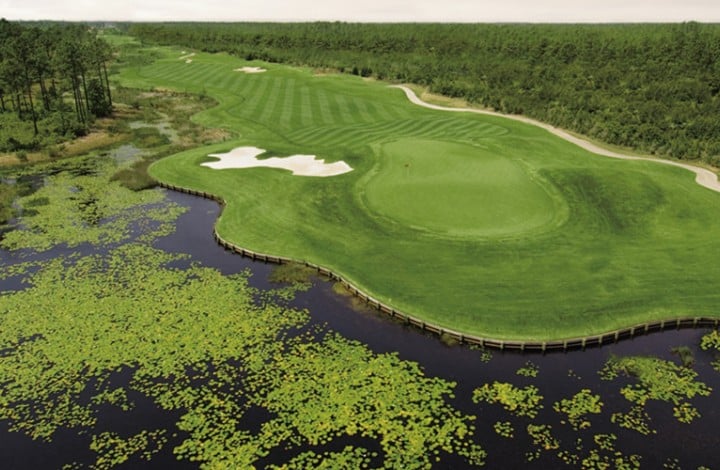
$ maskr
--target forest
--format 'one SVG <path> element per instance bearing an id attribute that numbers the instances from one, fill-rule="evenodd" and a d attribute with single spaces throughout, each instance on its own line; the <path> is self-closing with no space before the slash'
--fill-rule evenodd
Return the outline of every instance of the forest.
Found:
<path id="1" fill-rule="evenodd" d="M 211 52 L 223 51 L 245 58 L 331 69 L 384 80 L 422 85 L 431 91 L 503 112 L 522 114 L 608 143 L 631 148 L 643 153 L 699 161 L 720 167 L 720 25 L 695 23 L 665 24 L 570 25 L 512 24 L 358 24 L 336 23 L 176 23 L 124 25 L 130 33 L 147 42 L 181 45 Z"/>
<path id="2" fill-rule="evenodd" d="M 81 24 L 35 24 L 11 22 L 0 18 L 0 127 L 3 131 L 0 135 L 0 152 L 34 150 L 65 139 L 84 135 L 95 118 L 109 116 L 112 112 L 112 94 L 106 66 L 112 58 L 112 51 L 109 45 L 97 36 L 97 29 Z"/>

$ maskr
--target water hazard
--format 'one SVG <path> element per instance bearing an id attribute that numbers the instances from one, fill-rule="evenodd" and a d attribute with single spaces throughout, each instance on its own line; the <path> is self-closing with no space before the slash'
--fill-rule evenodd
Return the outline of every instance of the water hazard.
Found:
<path id="1" fill-rule="evenodd" d="M 614 451 L 626 456 L 637 455 L 642 468 L 695 468 L 712 465 L 720 440 L 714 426 L 720 416 L 720 407 L 714 395 L 720 387 L 720 374 L 711 368 L 712 354 L 699 349 L 700 338 L 711 330 L 693 329 L 655 333 L 603 347 L 565 353 L 537 354 L 478 350 L 462 345 L 446 345 L 436 336 L 397 322 L 334 291 L 331 282 L 315 278 L 309 290 L 297 293 L 291 305 L 309 310 L 312 324 L 365 344 L 375 353 L 397 353 L 401 359 L 418 362 L 426 374 L 457 383 L 451 404 L 463 413 L 476 416 L 476 441 L 487 451 L 486 468 L 557 468 L 591 467 L 592 461 L 572 461 L 565 467 L 560 454 L 577 454 L 591 459 L 591 448 L 601 447 L 594 438 L 599 434 L 614 436 Z M 635 383 L 633 378 L 621 376 L 613 380 L 602 380 L 598 373 L 612 356 L 653 356 L 679 363 L 679 358 L 670 349 L 687 345 L 692 352 L 697 378 L 716 391 L 690 400 L 701 416 L 688 424 L 678 422 L 669 403 L 650 400 L 645 407 L 653 433 L 645 435 L 612 422 L 612 414 L 629 412 L 633 405 L 621 393 L 621 387 Z M 224 250 L 212 239 L 212 228 L 221 208 L 214 202 L 176 192 L 167 192 L 169 200 L 190 209 L 178 219 L 175 233 L 157 240 L 154 246 L 165 251 L 190 254 L 192 258 L 175 263 L 178 268 L 197 262 L 229 275 L 251 269 L 250 284 L 261 289 L 278 287 L 267 280 L 274 265 L 255 262 Z M 0 422 L 0 453 L 5 468 L 57 468 L 69 463 L 92 464 L 96 456 L 89 450 L 90 436 L 71 430 L 58 432 L 50 443 L 35 441 L 18 432 L 10 432 L 6 423 Z M 131 397 L 135 404 L 133 412 L 120 412 L 110 407 L 100 409 L 96 427 L 128 435 L 143 429 L 167 428 L 171 432 L 168 442 L 150 461 L 133 459 L 131 468 L 195 468 L 191 461 L 176 459 L 171 450 L 187 436 L 174 427 L 180 415 L 162 410 L 146 397 L 137 394 Z M 475 389 L 494 382 L 509 383 L 519 388 L 535 387 L 542 396 L 542 407 L 533 418 L 511 414 L 500 405 L 472 399 Z M 603 405 L 601 413 L 588 415 L 589 427 L 574 430 L 566 416 L 553 409 L 553 404 L 574 395 L 585 388 L 600 396 Z M 433 468 L 464 468 L 468 463 L 455 455 L 440 455 L 440 462 Z M 332 446 L 357 445 L 373 450 L 372 440 L 347 436 L 334 440 Z M 244 429 L 254 429 L 268 417 L 260 411 L 245 414 Z M 297 454 L 297 449 L 289 454 L 279 451 L 268 456 L 259 465 L 281 463 Z M 68 252 L 67 248 L 59 247 L 39 255 L 43 260 Z M 128 370 L 115 373 L 111 379 L 119 383 L 129 380 Z M 32 255 L 21 256 L 2 251 L 2 258 L 27 261 Z M 2 290 L 23 288 L 14 280 L 2 281 Z M 552 433 L 551 439 L 536 428 L 528 432 L 529 426 L 546 426 Z M 513 429 L 512 438 L 501 435 L 504 427 Z M 93 248 L 80 246 L 75 251 L 96 252 Z"/>

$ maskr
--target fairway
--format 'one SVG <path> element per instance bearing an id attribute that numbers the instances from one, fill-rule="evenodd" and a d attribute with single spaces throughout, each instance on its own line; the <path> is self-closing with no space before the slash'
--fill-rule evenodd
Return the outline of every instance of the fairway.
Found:
<path id="1" fill-rule="evenodd" d="M 156 48 L 154 63 L 125 69 L 117 80 L 127 86 L 167 88 L 213 96 L 219 105 L 193 117 L 199 124 L 228 130 L 236 137 L 226 142 L 187 151 L 157 162 L 149 171 L 163 182 L 217 195 L 228 201 L 216 228 L 223 239 L 251 250 L 316 263 L 342 275 L 365 292 L 395 308 L 440 326 L 480 336 L 508 339 L 546 340 L 588 335 L 649 321 L 698 316 L 718 317 L 720 257 L 720 194 L 694 183 L 695 174 L 685 169 L 644 161 L 626 161 L 595 155 L 538 127 L 500 117 L 426 109 L 409 102 L 404 92 L 382 83 L 345 75 L 317 75 L 311 70 L 197 52 L 188 63 L 179 49 Z M 227 153 L 238 147 L 258 147 L 269 152 L 258 158 L 315 155 L 329 163 L 344 161 L 353 171 L 328 177 L 298 176 L 282 168 L 211 169 L 200 164 L 218 160 L 208 155 Z M 242 67 L 261 67 L 264 73 L 239 73 Z"/>

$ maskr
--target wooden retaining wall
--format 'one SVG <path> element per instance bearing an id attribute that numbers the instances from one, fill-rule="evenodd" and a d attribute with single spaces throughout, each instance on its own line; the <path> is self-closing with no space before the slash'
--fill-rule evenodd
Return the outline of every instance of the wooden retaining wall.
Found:
<path id="1" fill-rule="evenodd" d="M 407 314 L 387 305 L 363 292 L 349 281 L 333 271 L 310 262 L 256 252 L 231 243 L 220 237 L 214 224 L 213 233 L 215 241 L 226 249 L 252 259 L 276 264 L 297 263 L 314 269 L 320 274 L 339 283 L 352 294 L 376 309 L 408 324 L 453 340 L 486 348 L 505 350 L 550 352 L 574 350 L 605 345 L 653 332 L 671 329 L 710 327 L 719 328 L 720 318 L 698 317 L 685 317 L 644 323 L 592 336 L 546 341 L 530 341 L 502 340 L 466 334 L 432 324 Z M 223 209 L 226 203 L 222 198 L 209 193 L 159 182 L 159 186 L 175 191 L 198 196 L 218 202 Z"/>

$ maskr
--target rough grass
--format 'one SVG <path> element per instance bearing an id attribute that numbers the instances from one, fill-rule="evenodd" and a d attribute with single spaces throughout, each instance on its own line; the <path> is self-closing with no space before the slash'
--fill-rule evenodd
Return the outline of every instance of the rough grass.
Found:
<path id="1" fill-rule="evenodd" d="M 250 249 L 318 263 L 341 273 L 370 294 L 399 309 L 448 328 L 492 337 L 540 340 L 586 335 L 651 320 L 687 316 L 717 316 L 720 294 L 715 281 L 720 276 L 719 195 L 695 184 L 691 172 L 648 162 L 622 161 L 596 156 L 535 127 L 497 117 L 432 111 L 408 103 L 401 90 L 388 89 L 384 84 L 346 76 L 313 76 L 313 71 L 257 62 L 246 62 L 224 55 L 197 54 L 190 65 L 180 60 L 180 50 L 153 49 L 157 62 L 124 70 L 121 80 L 125 85 L 173 89 L 201 94 L 217 99 L 218 106 L 193 116 L 193 122 L 239 136 L 234 140 L 184 152 L 152 165 L 151 174 L 160 180 L 217 194 L 229 201 L 217 226 L 222 237 Z M 313 153 L 328 161 L 345 160 L 356 170 L 333 178 L 292 177 L 289 172 L 274 169 L 214 170 L 198 166 L 210 153 L 226 151 L 241 145 L 254 145 L 279 154 Z M 418 142 L 411 163 L 427 159 L 427 182 L 410 197 L 394 178 L 382 177 L 385 171 L 400 173 L 405 168 L 385 159 L 403 151 L 390 142 Z M 486 210 L 499 218 L 498 226 L 476 214 L 469 217 L 468 202 L 476 191 L 490 197 Z M 477 161 L 470 162 L 473 152 L 449 152 L 432 161 L 432 142 L 452 142 L 477 149 Z M 447 215 L 439 207 L 427 212 L 426 204 L 441 199 L 458 201 Z M 241 74 L 232 70 L 245 65 L 268 68 L 264 74 Z M 477 187 L 467 183 L 469 165 L 476 174 Z M 376 197 L 369 205 L 363 196 L 369 192 Z M 446 225 L 452 236 L 437 232 Z M 395 201 L 388 195 L 395 191 L 401 193 Z M 431 169 L 438 172 L 434 188 Z M 505 182 L 492 189 L 494 180 Z"/>

